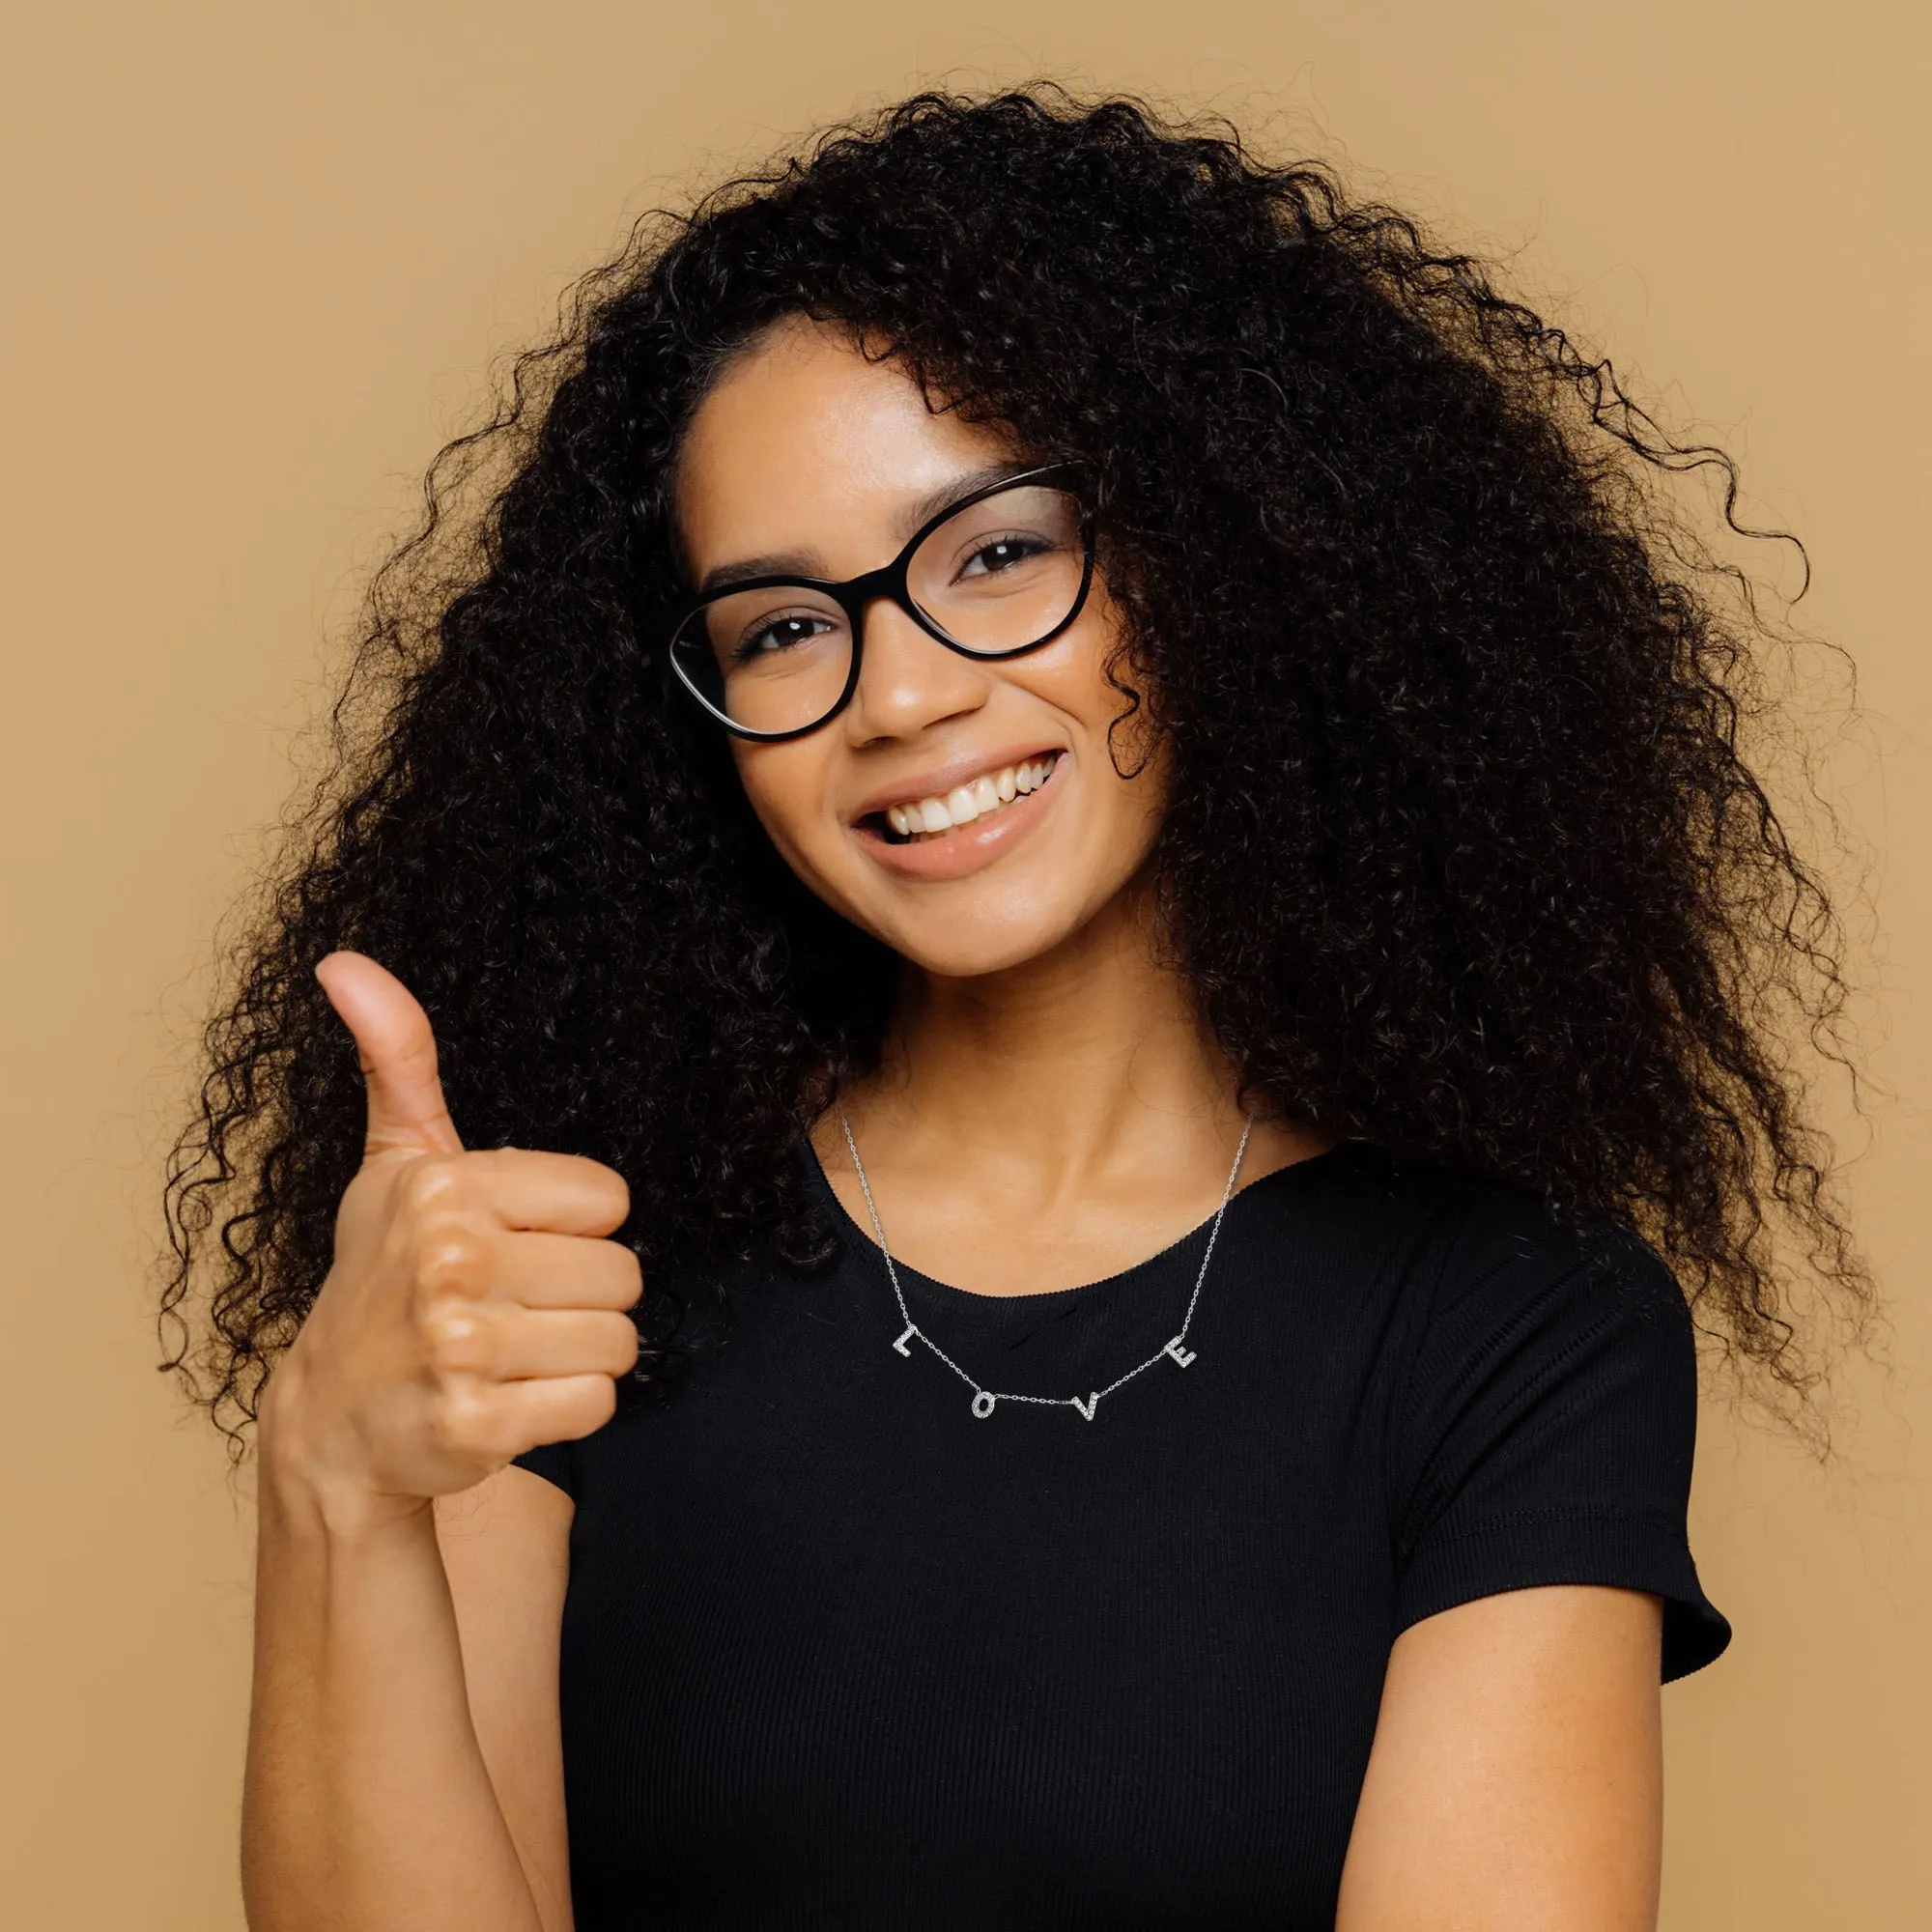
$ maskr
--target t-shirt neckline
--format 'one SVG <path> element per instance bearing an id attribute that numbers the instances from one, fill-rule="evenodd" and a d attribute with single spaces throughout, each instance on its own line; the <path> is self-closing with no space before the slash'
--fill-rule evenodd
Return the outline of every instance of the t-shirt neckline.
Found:
<path id="1" fill-rule="evenodd" d="M 1089 1301 L 1127 1293 L 1148 1282 L 1160 1280 L 1196 1264 L 1215 1216 L 1211 1213 L 1157 1252 L 1105 1277 L 1065 1287 L 1006 1295 L 963 1289 L 923 1273 L 895 1253 L 892 1262 L 910 1301 L 917 1298 L 958 1315 L 974 1316 L 990 1324 L 1011 1317 L 1027 1318 L 1070 1309 Z M 802 1138 L 809 1178 L 829 1205 L 845 1241 L 885 1278 L 884 1257 L 872 1231 L 852 1217 L 831 1183 L 809 1134 Z M 1236 1188 L 1226 1208 L 1232 1222 L 1244 1201 L 1295 1176 L 1298 1183 L 1339 1167 L 1356 1143 L 1345 1138 L 1322 1151 L 1287 1164 Z"/>

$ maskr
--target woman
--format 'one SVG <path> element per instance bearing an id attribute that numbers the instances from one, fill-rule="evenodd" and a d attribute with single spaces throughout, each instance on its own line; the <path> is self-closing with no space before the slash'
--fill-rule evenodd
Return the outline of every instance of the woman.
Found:
<path id="1" fill-rule="evenodd" d="M 1768 1029 L 1780 991 L 1816 1018 L 1834 1009 L 1830 913 L 1735 748 L 1756 620 L 1718 599 L 1646 479 L 1684 457 L 1539 320 L 1396 215 L 1133 106 L 1032 94 L 916 100 L 705 205 L 593 279 L 562 343 L 523 366 L 515 407 L 436 475 L 430 528 L 384 576 L 352 697 L 387 705 L 324 800 L 213 1044 L 214 1072 L 174 1180 L 183 1276 L 219 1235 L 209 1397 L 260 1420 L 260 1609 L 242 1852 L 252 1924 L 518 1932 L 686 1926 L 1632 1927 L 1655 1922 L 1661 1805 L 1658 1688 L 1724 1647 L 1686 1543 L 1698 1324 L 1792 1387 L 1802 1380 L 1763 1229 L 1780 1215 L 1862 1292 Z M 489 508 L 450 536 L 449 492 L 466 478 Z"/>

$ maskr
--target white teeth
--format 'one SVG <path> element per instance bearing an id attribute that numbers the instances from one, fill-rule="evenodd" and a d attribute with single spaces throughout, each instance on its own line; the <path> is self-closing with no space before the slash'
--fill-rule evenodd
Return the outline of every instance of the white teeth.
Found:
<path id="1" fill-rule="evenodd" d="M 1060 754 L 1056 753 L 983 775 L 951 791 L 943 799 L 937 796 L 887 807 L 883 814 L 890 828 L 902 838 L 928 836 L 963 826 L 1037 788 L 1045 781 Z"/>

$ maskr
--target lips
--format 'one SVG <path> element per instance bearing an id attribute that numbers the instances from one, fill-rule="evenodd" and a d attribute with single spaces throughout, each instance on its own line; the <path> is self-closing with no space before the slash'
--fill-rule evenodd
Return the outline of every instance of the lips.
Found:
<path id="1" fill-rule="evenodd" d="M 1057 750 L 975 771 L 970 763 L 953 767 L 959 781 L 945 792 L 927 791 L 918 798 L 882 803 L 857 819 L 852 829 L 872 861 L 887 870 L 909 879 L 932 881 L 960 877 L 994 863 L 1027 834 L 1064 786 L 1055 781 L 1066 761 L 1065 752 Z M 936 804 L 949 822 L 926 832 L 926 806 Z M 1001 779 L 1009 774 L 1013 784 L 1011 798 L 1000 798 Z M 955 822 L 951 803 L 955 798 L 972 812 Z M 1020 789 L 1021 769 L 1034 781 L 1028 789 Z M 900 832 L 887 814 L 897 815 L 909 829 Z M 982 786 L 993 795 L 991 809 L 984 807 Z M 919 830 L 911 830 L 915 810 Z"/>
<path id="2" fill-rule="evenodd" d="M 934 798 L 944 803 L 950 794 L 987 777 L 996 782 L 1001 770 L 1054 757 L 1065 749 L 1063 744 L 1034 740 L 977 752 L 963 752 L 940 764 L 886 781 L 851 809 L 850 822 L 856 826 L 870 817 L 883 827 L 887 810 L 893 807 L 909 808 Z"/>
<path id="3" fill-rule="evenodd" d="M 882 813 L 889 838 L 917 840 L 940 836 L 985 818 L 1038 789 L 1046 781 L 1060 754 L 1053 753 L 985 771 L 941 795 L 933 793 L 887 806 Z"/>

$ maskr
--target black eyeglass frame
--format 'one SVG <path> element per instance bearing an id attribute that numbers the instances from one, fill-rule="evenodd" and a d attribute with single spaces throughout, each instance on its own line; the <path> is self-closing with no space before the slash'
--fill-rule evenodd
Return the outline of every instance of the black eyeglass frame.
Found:
<path id="1" fill-rule="evenodd" d="M 673 610 L 666 652 L 679 684 L 708 715 L 734 735 L 751 742 L 777 743 L 798 739 L 823 727 L 845 709 L 857 689 L 863 665 L 864 609 L 878 598 L 887 598 L 938 642 L 965 657 L 981 661 L 1008 661 L 1040 649 L 1062 636 L 1079 616 L 1091 591 L 1095 560 L 1093 518 L 1086 502 L 1078 498 L 1084 558 L 1080 586 L 1065 616 L 1046 635 L 1026 644 L 996 651 L 976 649 L 952 638 L 917 604 L 910 593 L 908 566 L 922 545 L 939 526 L 978 502 L 1014 488 L 1086 474 L 1086 466 L 1076 461 L 1062 461 L 1007 476 L 960 497 L 923 525 L 889 564 L 840 582 L 790 575 L 762 576 L 738 582 L 691 597 Z M 760 731 L 732 720 L 699 689 L 679 661 L 679 643 L 694 619 L 710 605 L 750 590 L 792 586 L 822 593 L 839 606 L 851 626 L 851 659 L 845 685 L 829 711 L 810 724 L 779 732 Z"/>

